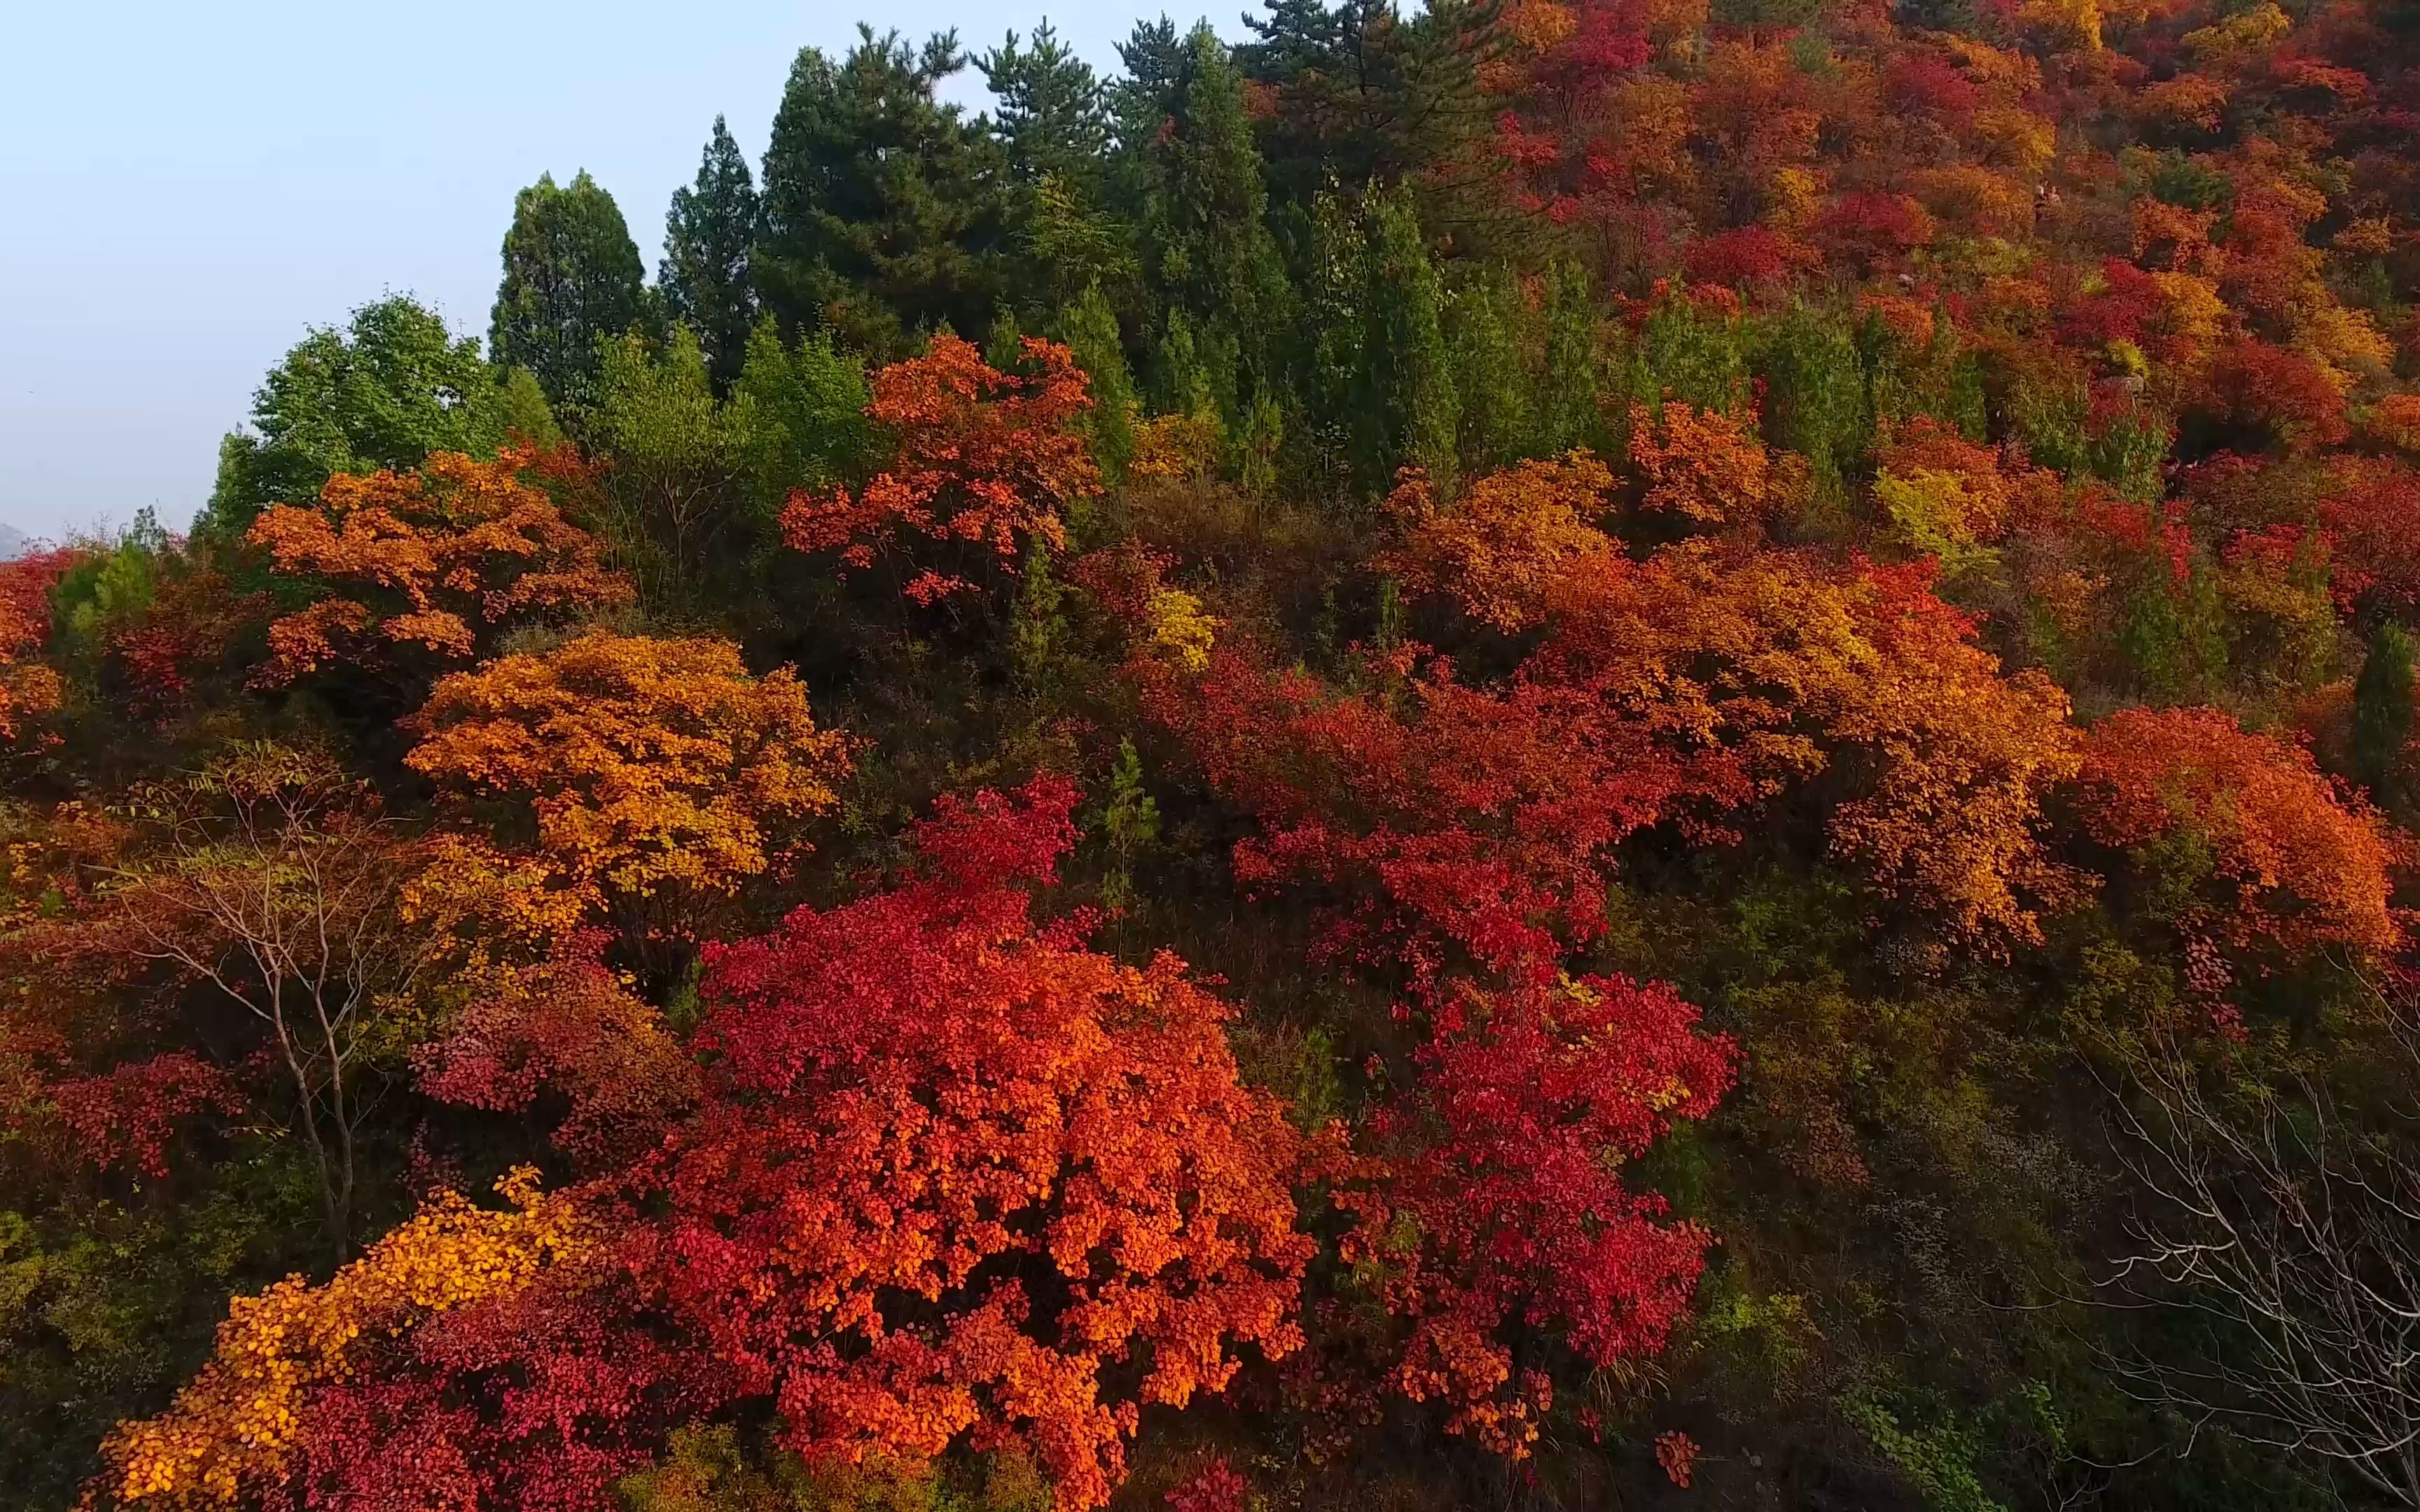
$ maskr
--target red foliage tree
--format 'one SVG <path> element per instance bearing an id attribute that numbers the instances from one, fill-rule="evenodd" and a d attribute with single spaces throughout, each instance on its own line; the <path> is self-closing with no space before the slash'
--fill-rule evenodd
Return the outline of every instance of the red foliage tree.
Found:
<path id="1" fill-rule="evenodd" d="M 1028 539 L 1064 546 L 1063 509 L 1100 489 L 1098 474 L 1077 423 L 1091 407 L 1086 377 L 1064 346 L 1027 338 L 1023 353 L 1036 371 L 1032 377 L 997 371 L 968 342 L 947 334 L 936 337 L 925 356 L 888 366 L 875 376 L 867 415 L 893 432 L 898 445 L 890 465 L 861 489 L 795 492 L 780 516 L 785 544 L 801 552 L 839 551 L 845 565 L 861 569 L 892 547 L 902 527 L 934 539 L 956 539 L 988 546 L 1000 559 L 1013 558 Z M 908 592 L 922 602 L 968 587 L 968 583 L 927 567 L 909 582 Z"/>
<path id="2" fill-rule="evenodd" d="M 1706 1118 L 1731 1085 L 1737 1054 L 1730 1039 L 1697 1032 L 1698 1011 L 1663 985 L 1591 977 L 1484 992 L 1466 985 L 1439 998 L 1413 1089 L 1386 1107 L 1373 1128 L 1376 1180 L 1341 1190 L 1337 1200 L 1361 1220 L 1344 1245 L 1344 1257 L 1375 1268 L 1388 1310 L 1410 1327 L 1390 1383 L 1412 1400 L 1447 1403 L 1450 1428 L 1516 1458 L 1526 1453 L 1550 1393 L 1535 1365 L 1517 1374 L 1504 1330 L 1549 1331 L 1593 1367 L 1658 1352 L 1687 1310 L 1712 1234 L 1694 1222 L 1671 1222 L 1662 1196 L 1629 1190 L 1612 1159 L 1637 1157 L 1680 1120 Z"/>
<path id="3" fill-rule="evenodd" d="M 774 936 L 710 952 L 704 1041 L 719 1057 L 714 1095 L 645 1178 L 671 1213 L 636 1263 L 672 1312 L 781 1410 L 792 1445 L 809 1454 L 933 1456 L 962 1432 L 1030 1444 L 1070 1507 L 1099 1506 L 1119 1478 L 1137 1408 L 1102 1372 L 1131 1360 L 1139 1400 L 1178 1405 L 1230 1380 L 1245 1343 L 1280 1356 L 1299 1341 L 1293 1312 L 1310 1242 L 1296 1233 L 1286 1186 L 1295 1144 L 1273 1100 L 1241 1087 L 1219 1028 L 1226 1009 L 1189 982 L 1172 956 L 1130 969 L 1032 927 L 1020 880 L 1047 880 L 1071 838 L 1072 786 L 1044 779 L 1016 800 L 944 801 L 916 837 L 925 879 L 830 913 L 799 910 Z"/>
<path id="4" fill-rule="evenodd" d="M 86 558 L 81 548 L 62 548 L 36 551 L 0 564 L 0 743 L 14 744 L 25 734 L 25 722 L 58 709 L 65 687 L 52 668 L 23 659 L 47 642 L 53 622 L 49 594 L 64 575 Z"/>
<path id="5" fill-rule="evenodd" d="M 2303 451 L 2340 444 L 2351 436 L 2345 395 L 2319 363 L 2302 353 L 2246 339 L 2225 344 L 2216 352 L 2207 379 L 2210 411 L 2219 420 L 2257 432 L 2283 450 Z"/>

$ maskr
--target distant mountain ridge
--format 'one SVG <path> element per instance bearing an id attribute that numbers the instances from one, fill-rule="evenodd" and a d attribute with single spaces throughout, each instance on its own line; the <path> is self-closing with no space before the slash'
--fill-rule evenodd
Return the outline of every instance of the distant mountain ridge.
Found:
<path id="1" fill-rule="evenodd" d="M 33 545 L 33 539 L 14 527 L 0 522 L 0 561 L 12 561 L 24 554 Z"/>

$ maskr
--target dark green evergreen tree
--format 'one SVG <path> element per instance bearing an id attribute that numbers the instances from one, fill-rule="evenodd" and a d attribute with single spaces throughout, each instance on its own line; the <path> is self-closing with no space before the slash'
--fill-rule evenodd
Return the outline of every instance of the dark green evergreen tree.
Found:
<path id="1" fill-rule="evenodd" d="M 2414 719 L 2414 639 L 2397 624 L 2383 624 L 2373 636 L 2355 684 L 2350 755 L 2354 776 L 2369 788 L 2375 801 L 2382 808 L 2394 808 L 2403 800 L 2400 775 L 2403 755 L 2412 737 Z"/>
<path id="2" fill-rule="evenodd" d="M 1240 76 L 1217 35 L 1202 23 L 1178 43 L 1165 23 L 1140 28 L 1121 50 L 1130 73 L 1123 96 L 1122 138 L 1136 156 L 1142 195 L 1145 271 L 1167 304 L 1190 319 L 1198 346 L 1216 332 L 1233 341 L 1246 388 L 1238 401 L 1249 407 L 1261 390 L 1279 387 L 1295 301 L 1267 219 L 1267 195 Z"/>
<path id="3" fill-rule="evenodd" d="M 1037 319 L 1100 286 L 1120 303 L 1133 303 L 1135 270 L 1132 224 L 1109 210 L 1107 164 L 1112 127 L 1108 90 L 1092 68 L 1063 44 L 1046 20 L 1036 28 L 1029 47 L 1011 30 L 1003 44 L 975 60 L 999 102 L 986 123 L 1002 155 L 1007 174 L 1006 216 L 1016 264 L 1009 295 Z"/>
<path id="4" fill-rule="evenodd" d="M 1802 307 L 1777 323 L 1766 343 L 1762 375 L 1766 387 L 1764 424 L 1767 440 L 1808 457 L 1818 499 L 1834 511 L 1844 506 L 1848 480 L 1861 467 L 1870 424 L 1862 361 L 1853 335 L 1839 317 Z"/>
<path id="5" fill-rule="evenodd" d="M 667 315 L 695 330 L 716 389 L 725 391 L 739 374 L 755 317 L 755 298 L 748 262 L 757 232 L 759 201 L 750 166 L 719 115 L 693 185 L 675 191 L 668 214 L 659 279 Z"/>
<path id="6" fill-rule="evenodd" d="M 966 64 L 953 33 L 939 33 L 913 51 L 894 32 L 879 37 L 861 25 L 861 40 L 836 69 L 816 48 L 800 51 L 773 125 L 763 171 L 763 227 L 752 266 L 760 300 L 792 333 L 830 325 L 850 345 L 885 356 L 904 353 L 911 333 L 946 324 L 970 336 L 983 333 L 1001 290 L 1004 232 L 1001 157 L 989 136 L 935 96 L 937 85 Z"/>
<path id="7" fill-rule="evenodd" d="M 1450 488 L 1454 481 L 1460 406 L 1443 324 L 1445 300 L 1441 278 L 1425 244 L 1407 192 L 1396 190 L 1373 193 L 1365 208 L 1362 379 L 1355 426 L 1365 487 L 1375 493 L 1388 487 L 1398 468 L 1419 467 L 1439 486 Z"/>
<path id="8" fill-rule="evenodd" d="M 578 399 L 597 367 L 598 340 L 622 334 L 640 319 L 645 308 L 643 262 L 614 200 L 582 170 L 568 186 L 558 187 L 548 174 L 517 196 L 514 218 L 502 245 L 504 272 L 491 321 L 490 355 L 497 363 L 526 367 L 556 404 Z"/>
<path id="9" fill-rule="evenodd" d="M 1437 171 L 1464 160 L 1466 148 L 1489 131 L 1494 107 L 1479 85 L 1479 68 L 1497 49 L 1494 7 L 1438 0 L 1409 18 L 1388 0 L 1265 0 L 1266 19 L 1243 18 L 1258 39 L 1234 50 L 1243 76 L 1274 91 L 1275 108 L 1259 130 L 1271 190 L 1284 204 L 1304 205 L 1328 184 L 1356 190 L 1373 183 L 1402 183 L 1420 175 L 1428 192 L 1451 192 L 1452 177 Z"/>
<path id="10" fill-rule="evenodd" d="M 474 338 L 453 336 L 441 317 L 408 296 L 396 295 L 361 307 L 344 328 L 315 328 L 267 375 L 255 397 L 248 431 L 230 434 L 223 444 L 216 486 L 197 529 L 207 534 L 240 535 L 262 508 L 272 502 L 308 502 L 333 473 L 412 469 L 436 450 L 489 455 L 516 431 L 542 443 L 555 437 L 545 399 L 523 371 L 497 369 L 485 360 Z"/>
<path id="11" fill-rule="evenodd" d="M 1016 32 L 1009 31 L 1002 45 L 974 59 L 999 103 L 987 123 L 1004 151 L 1008 172 L 1016 181 L 1028 187 L 1052 177 L 1088 195 L 1094 192 L 1109 141 L 1111 125 L 1105 86 L 1091 67 L 1063 43 L 1046 18 L 1036 28 L 1029 45 L 1021 46 Z"/>

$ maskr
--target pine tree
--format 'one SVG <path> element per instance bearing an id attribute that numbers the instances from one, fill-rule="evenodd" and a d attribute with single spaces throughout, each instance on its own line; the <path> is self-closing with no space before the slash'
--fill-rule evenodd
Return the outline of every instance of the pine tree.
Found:
<path id="1" fill-rule="evenodd" d="M 1018 183 L 1032 186 L 1049 177 L 1088 195 L 1094 191 L 1109 141 L 1110 126 L 1106 89 L 1091 67 L 1063 43 L 1046 19 L 1035 28 L 1030 46 L 1021 47 L 1016 32 L 1010 30 L 1003 44 L 974 60 L 999 103 L 988 126 L 1004 150 L 1009 175 Z"/>
<path id="2" fill-rule="evenodd" d="M 762 192 L 763 225 L 752 266 L 760 300 L 793 334 L 830 324 L 848 345 L 881 355 L 904 354 L 912 332 L 947 325 L 966 334 L 983 332 L 1000 292 L 1004 235 L 999 151 L 989 137 L 935 97 L 938 85 L 965 66 L 954 32 L 936 35 L 915 52 L 892 32 L 879 38 L 861 25 L 861 40 L 836 69 L 816 48 L 802 49 L 794 65 L 765 157 Z"/>
<path id="3" fill-rule="evenodd" d="M 667 218 L 659 282 L 669 316 L 696 331 L 714 386 L 724 392 L 738 376 L 755 317 L 755 301 L 748 261 L 757 231 L 759 203 L 751 169 L 721 116 L 717 116 L 693 185 L 675 191 Z"/>
<path id="4" fill-rule="evenodd" d="M 1107 89 L 1091 67 L 1065 46 L 1046 20 L 1036 29 L 1028 47 L 1010 30 L 1003 44 L 975 60 L 999 103 L 985 122 L 1001 151 L 1006 173 L 1006 217 L 1019 264 L 1010 288 L 1038 314 L 1067 305 L 1095 285 L 1126 291 L 1134 280 L 1133 227 L 1108 210 L 1106 164 L 1112 128 Z"/>
<path id="5" fill-rule="evenodd" d="M 1493 111 L 1489 96 L 1479 86 L 1480 68 L 1499 51 L 1494 6 L 1438 0 L 1407 18 L 1391 0 L 1340 0 L 1332 8 L 1323 0 L 1265 0 L 1266 19 L 1244 18 L 1257 39 L 1234 50 L 1243 76 L 1269 88 L 1274 106 L 1260 130 L 1271 190 L 1284 204 L 1306 205 L 1328 184 L 1404 183 L 1436 167 L 1459 160 L 1489 131 Z"/>
<path id="6" fill-rule="evenodd" d="M 491 318 L 490 355 L 498 363 L 527 367 L 556 404 L 577 399 L 597 367 L 598 339 L 621 335 L 643 315 L 643 262 L 613 199 L 582 170 L 568 186 L 557 187 L 548 174 L 517 196 L 514 219 L 502 245 L 504 274 Z"/>
<path id="7" fill-rule="evenodd" d="M 2379 806 L 2392 809 L 2402 800 L 2401 764 L 2414 729 L 2414 639 L 2396 624 L 2383 624 L 2372 639 L 2355 684 L 2350 749 L 2353 775 L 2368 788 Z"/>

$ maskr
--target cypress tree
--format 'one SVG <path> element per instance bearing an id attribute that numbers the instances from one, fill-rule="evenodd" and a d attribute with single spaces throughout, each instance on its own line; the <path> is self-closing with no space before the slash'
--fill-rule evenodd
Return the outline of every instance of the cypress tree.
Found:
<path id="1" fill-rule="evenodd" d="M 583 169 L 568 186 L 558 187 L 548 175 L 520 193 L 502 251 L 504 274 L 491 318 L 490 355 L 498 363 L 527 367 L 556 404 L 578 397 L 597 369 L 598 339 L 623 334 L 644 309 L 642 260 L 615 202 Z"/>
<path id="2" fill-rule="evenodd" d="M 1147 270 L 1169 305 L 1185 314 L 1204 338 L 1214 328 L 1233 336 L 1243 373 L 1252 385 L 1275 386 L 1281 367 L 1280 352 L 1292 325 L 1293 299 L 1267 221 L 1267 194 L 1241 79 L 1220 41 L 1206 24 L 1198 25 L 1171 51 L 1168 28 L 1138 28 L 1135 40 L 1122 48 L 1134 80 L 1129 91 L 1128 140 L 1138 143 L 1145 189 L 1144 235 Z M 1231 401 L 1224 407 L 1231 424 L 1238 415 Z"/>
<path id="3" fill-rule="evenodd" d="M 1373 492 L 1388 488 L 1397 469 L 1409 465 L 1422 469 L 1441 488 L 1452 487 L 1460 403 L 1443 329 L 1443 287 L 1407 194 L 1399 190 L 1374 193 L 1366 206 L 1363 393 L 1356 421 L 1366 486 Z"/>
<path id="4" fill-rule="evenodd" d="M 2383 624 L 2372 638 L 2355 684 L 2350 755 L 2354 776 L 2366 786 L 2381 808 L 2393 807 L 2401 801 L 2399 769 L 2404 752 L 2411 740 L 2414 722 L 2414 639 L 2397 624 Z"/>
<path id="5" fill-rule="evenodd" d="M 755 317 L 755 299 L 750 277 L 749 255 L 757 233 L 759 202 L 751 170 L 721 115 L 717 116 L 693 185 L 675 191 L 668 212 L 659 282 L 668 314 L 696 331 L 711 378 L 720 393 L 727 390 L 739 374 Z"/>
<path id="6" fill-rule="evenodd" d="M 1497 470 L 1520 458 L 1532 440 L 1536 424 L 1522 358 L 1520 293 L 1507 273 L 1493 268 L 1472 270 L 1453 291 L 1447 306 L 1448 343 L 1460 402 L 1460 455 L 1466 468 L 1482 472 Z"/>
<path id="7" fill-rule="evenodd" d="M 1134 379 L 1125 359 L 1119 322 L 1106 297 L 1095 285 L 1058 316 L 1054 330 L 1089 378 L 1089 393 L 1094 404 L 1086 421 L 1092 452 L 1108 483 L 1119 483 L 1135 451 L 1134 421 L 1137 406 Z"/>
<path id="8" fill-rule="evenodd" d="M 1604 448 L 1606 427 L 1601 403 L 1599 337 L 1590 280 L 1584 268 L 1568 261 L 1558 261 L 1549 270 L 1546 281 L 1543 369 L 1538 378 L 1538 431 L 1533 452 L 1551 456 L 1579 446 Z"/>
<path id="9" fill-rule="evenodd" d="M 1368 257 L 1363 224 L 1338 194 L 1323 193 L 1312 201 L 1308 220 L 1303 291 L 1309 343 L 1301 370 L 1302 396 L 1309 411 L 1316 466 L 1308 483 L 1316 493 L 1348 486 L 1354 466 L 1354 419 L 1362 378 L 1367 324 L 1363 312 Z"/>
<path id="10" fill-rule="evenodd" d="M 1765 359 L 1766 402 L 1764 427 L 1768 441 L 1808 457 L 1819 501 L 1835 509 L 1846 507 L 1847 480 L 1861 466 L 1870 429 L 1864 376 L 1857 347 L 1841 320 L 1803 308 L 1793 310 L 1774 331 Z"/>

